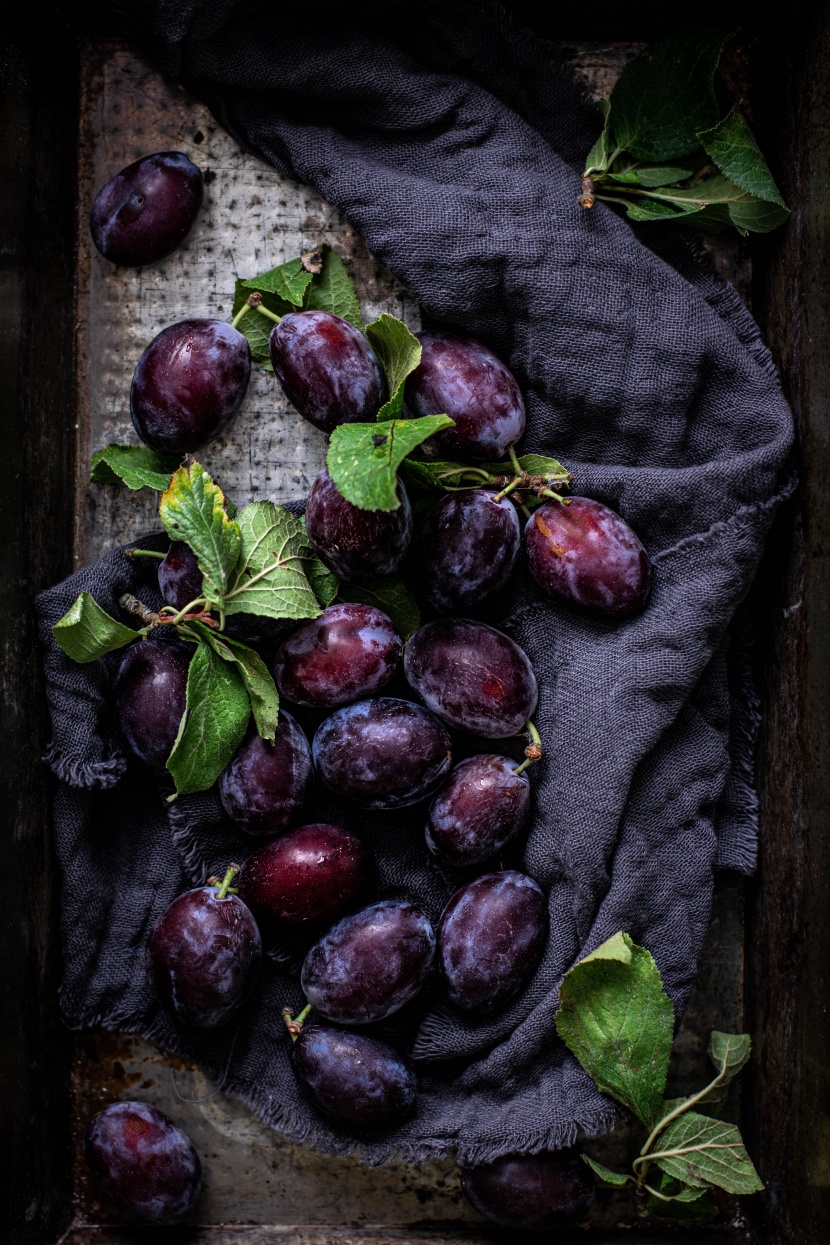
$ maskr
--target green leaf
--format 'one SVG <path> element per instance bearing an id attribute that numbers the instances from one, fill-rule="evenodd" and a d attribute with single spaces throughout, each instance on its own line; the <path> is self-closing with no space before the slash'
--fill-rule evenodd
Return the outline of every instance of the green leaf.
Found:
<path id="1" fill-rule="evenodd" d="M 704 209 L 719 209 L 718 214 L 710 219 L 729 221 L 741 231 L 768 232 L 782 224 L 788 214 L 788 209 L 779 205 L 758 199 L 719 174 L 706 179 L 692 187 L 659 189 L 649 192 L 648 198 L 639 200 L 629 208 L 628 215 L 634 219 L 657 219 L 655 204 L 664 206 L 660 216 L 684 215 Z"/>
<path id="2" fill-rule="evenodd" d="M 284 316 L 302 306 L 306 292 L 313 279 L 312 274 L 303 268 L 301 259 L 297 258 L 251 278 L 238 279 L 235 284 L 232 312 L 234 319 L 253 291 L 262 294 L 262 305 L 277 316 Z M 268 350 L 268 338 L 275 323 L 252 307 L 239 321 L 238 330 L 243 333 L 248 341 L 253 361 L 268 371 L 273 371 Z"/>
<path id="3" fill-rule="evenodd" d="M 672 1122 L 659 1137 L 655 1148 L 647 1157 L 670 1176 L 688 1185 L 699 1186 L 714 1185 L 734 1194 L 748 1194 L 762 1190 L 763 1186 L 746 1151 L 738 1129 L 734 1125 L 689 1111 Z"/>
<path id="4" fill-rule="evenodd" d="M 608 180 L 627 185 L 639 185 L 645 188 L 657 188 L 686 180 L 695 174 L 705 162 L 705 156 L 667 165 L 661 162 L 636 162 L 623 171 L 617 171 L 616 161 L 613 171 L 608 174 Z"/>
<path id="5" fill-rule="evenodd" d="M 366 334 L 379 360 L 387 382 L 389 399 L 381 408 L 377 416 L 378 422 L 399 418 L 403 407 L 404 389 L 406 379 L 419 365 L 421 358 L 421 344 L 404 323 L 388 314 L 384 314 L 366 328 Z"/>
<path id="6" fill-rule="evenodd" d="M 718 1031 L 712 1031 L 707 1052 L 720 1078 L 727 1084 L 739 1073 L 749 1060 L 751 1053 L 751 1037 L 747 1034 L 728 1034 Z"/>
<path id="7" fill-rule="evenodd" d="M 635 200 L 637 201 L 617 200 L 625 205 L 628 217 L 633 220 L 643 222 L 683 218 L 702 211 L 698 204 L 690 204 L 685 206 L 648 199 Z"/>
<path id="8" fill-rule="evenodd" d="M 306 290 L 313 280 L 312 273 L 303 268 L 302 259 L 298 257 L 253 278 L 242 280 L 241 285 L 251 290 L 255 290 L 263 294 L 272 294 L 284 302 L 290 304 L 296 308 L 302 307 Z"/>
<path id="9" fill-rule="evenodd" d="M 363 327 L 359 304 L 352 280 L 339 254 L 324 244 L 320 249 L 324 255 L 322 272 L 313 278 L 311 284 L 307 287 L 304 302 L 304 308 L 326 311 L 344 318 L 362 331 Z"/>
<path id="10" fill-rule="evenodd" d="M 209 789 L 229 763 L 245 734 L 251 711 L 249 696 L 237 665 L 226 662 L 206 641 L 201 638 L 189 666 L 186 694 L 186 707 L 174 747 L 167 762 L 167 768 L 173 776 L 178 794 L 186 794 Z"/>
<path id="11" fill-rule="evenodd" d="M 759 199 L 767 201 L 786 209 L 786 205 L 773 179 L 765 159 L 739 106 L 735 104 L 723 120 L 711 129 L 701 132 L 698 136 L 705 151 L 721 172 L 734 184 Z"/>
<path id="12" fill-rule="evenodd" d="M 693 1187 L 687 1186 L 667 1176 L 664 1172 L 656 1171 L 652 1177 L 651 1173 L 646 1183 L 649 1194 L 645 1206 L 647 1213 L 658 1218 L 671 1219 L 676 1223 L 690 1225 L 707 1223 L 717 1215 L 717 1208 L 707 1188 Z"/>
<path id="13" fill-rule="evenodd" d="M 573 479 L 572 474 L 558 460 L 535 454 L 527 454 L 519 457 L 518 461 L 522 470 L 533 476 L 545 476 L 552 487 L 567 487 Z M 497 475 L 515 475 L 514 468 L 511 461 L 493 464 L 482 464 L 485 470 Z"/>
<path id="14" fill-rule="evenodd" d="M 121 445 L 113 444 L 95 452 L 92 456 L 90 478 L 91 482 L 105 484 L 122 483 L 132 490 L 138 490 L 145 487 L 159 491 L 165 490 L 180 461 L 177 456 L 159 453 L 146 446 Z"/>
<path id="15" fill-rule="evenodd" d="M 240 552 L 240 532 L 237 522 L 227 517 L 224 494 L 198 462 L 186 466 L 182 466 L 174 474 L 161 499 L 159 514 L 170 539 L 184 541 L 192 548 L 204 577 L 203 594 L 210 604 L 220 604 L 225 595 Z"/>
<path id="16" fill-rule="evenodd" d="M 583 176 L 606 171 L 609 164 L 609 159 L 614 150 L 614 144 L 610 121 L 611 104 L 608 100 L 602 99 L 597 102 L 603 114 L 604 123 L 602 131 L 587 156 Z"/>
<path id="17" fill-rule="evenodd" d="M 269 501 L 258 501 L 242 509 L 237 519 L 241 542 L 239 559 L 225 599 L 225 614 L 250 613 L 277 619 L 301 619 L 318 617 L 321 610 L 306 573 L 306 561 L 310 547 L 303 524 L 287 510 Z"/>
<path id="18" fill-rule="evenodd" d="M 633 1112 L 645 1124 L 650 1126 L 658 1115 L 665 1086 L 674 1026 L 674 1009 L 663 989 L 659 972 L 650 952 L 635 944 L 627 934 L 621 931 L 567 972 L 559 991 L 560 1005 L 556 1021 L 559 1034 L 603 1093 L 609 1094 Z"/>
<path id="19" fill-rule="evenodd" d="M 66 614 L 53 626 L 52 631 L 58 645 L 73 661 L 83 664 L 93 661 L 107 653 L 121 648 L 139 638 L 140 633 L 116 621 L 99 605 L 89 593 L 84 591 L 80 594 Z"/>
<path id="20" fill-rule="evenodd" d="M 715 126 L 719 115 L 712 82 L 722 47 L 733 31 L 700 30 L 684 32 L 653 44 L 624 69 L 611 95 L 615 139 L 618 146 L 645 160 L 666 162 L 692 153 L 699 147 L 698 132 Z"/>
<path id="21" fill-rule="evenodd" d="M 339 587 L 339 581 L 337 577 L 322 561 L 315 552 L 308 541 L 305 520 L 304 516 L 299 519 L 305 538 L 305 544 L 302 552 L 305 574 L 321 608 L 324 609 L 331 605 L 337 596 Z"/>
<path id="22" fill-rule="evenodd" d="M 431 415 L 413 419 L 392 420 L 382 424 L 345 423 L 335 428 L 331 436 L 327 458 L 327 470 L 344 499 L 361 509 L 390 511 L 399 508 L 400 501 L 397 491 L 397 469 L 408 454 L 434 433 L 455 424 L 447 415 Z"/>
<path id="23" fill-rule="evenodd" d="M 219 633 L 199 623 L 190 623 L 187 627 L 198 634 L 220 658 L 236 666 L 246 688 L 258 733 L 263 738 L 270 742 L 274 741 L 279 712 L 279 695 L 272 676 L 264 662 L 257 652 L 248 646 L 224 633 Z"/>
<path id="24" fill-rule="evenodd" d="M 421 619 L 418 604 L 403 580 L 395 577 L 384 581 L 375 587 L 369 588 L 351 584 L 341 584 L 339 592 L 339 600 L 370 605 L 386 613 L 404 641 L 420 627 Z"/>
<path id="25" fill-rule="evenodd" d="M 605 1166 L 583 1153 L 581 1156 L 583 1160 L 594 1172 L 601 1181 L 608 1185 L 619 1187 L 625 1186 L 631 1178 L 628 1174 L 619 1173 Z"/>

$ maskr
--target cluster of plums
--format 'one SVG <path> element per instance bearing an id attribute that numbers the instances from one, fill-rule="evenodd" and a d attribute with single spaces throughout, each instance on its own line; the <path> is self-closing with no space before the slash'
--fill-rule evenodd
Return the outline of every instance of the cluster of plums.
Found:
<path id="1" fill-rule="evenodd" d="M 516 870 L 492 869 L 464 884 L 449 899 L 436 929 L 416 903 L 392 898 L 357 908 L 370 874 L 370 854 L 358 836 L 338 825 L 303 822 L 313 777 L 351 806 L 391 812 L 423 801 L 425 845 L 444 866 L 476 866 L 491 860 L 521 832 L 530 811 L 528 765 L 486 750 L 453 765 L 452 728 L 492 741 L 517 736 L 535 711 L 538 686 L 527 655 L 506 634 L 462 615 L 505 588 L 520 555 L 521 533 L 515 505 L 493 487 L 448 493 L 415 523 L 404 485 L 395 511 L 364 511 L 345 501 L 325 469 L 312 485 L 305 514 L 309 540 L 322 561 L 344 582 L 369 587 L 396 573 L 406 557 L 421 598 L 435 616 L 404 643 L 389 616 L 368 604 L 338 603 L 276 639 L 271 669 L 283 703 L 322 716 L 310 742 L 293 714 L 282 707 L 274 743 L 266 743 L 252 727 L 217 784 L 225 814 L 258 845 L 237 874 L 179 895 L 160 916 L 147 942 L 147 973 L 159 1002 L 181 1025 L 211 1027 L 225 1023 L 245 1004 L 257 979 L 264 935 L 299 925 L 321 935 L 306 954 L 300 981 L 315 1018 L 290 1021 L 292 1068 L 313 1106 L 345 1128 L 380 1128 L 414 1109 L 415 1070 L 393 1046 L 360 1030 L 404 1008 L 436 968 L 450 1002 L 467 1013 L 484 1014 L 507 1005 L 528 985 L 549 937 L 547 903 L 537 881 Z M 242 402 L 252 367 L 248 342 L 237 329 L 219 320 L 186 320 L 162 330 L 137 363 L 129 404 L 140 439 L 158 451 L 188 454 L 219 435 Z M 479 464 L 503 459 L 526 429 L 524 404 L 516 379 L 490 349 L 471 339 L 439 331 L 421 333 L 422 361 L 407 381 L 405 399 L 410 416 L 446 412 L 455 424 L 426 442 L 424 454 Z M 594 500 L 546 501 L 528 520 L 524 542 L 531 573 L 544 591 L 574 604 L 619 617 L 643 608 L 651 570 L 640 541 L 618 515 Z M 342 422 L 371 421 L 388 395 L 382 370 L 367 338 L 344 319 L 324 311 L 297 311 L 276 322 L 268 342 L 275 375 L 300 415 L 328 433 Z M 182 1217 L 199 1196 L 199 1162 L 189 1141 L 164 1115 L 141 1103 L 118 1103 L 96 1116 L 86 1139 L 90 1165 L 105 1186 L 146 1217 L 162 1223 Z M 128 167 L 100 192 L 92 211 L 92 234 L 101 253 L 119 263 L 143 264 L 166 256 L 187 234 L 201 205 L 201 173 L 183 155 L 163 152 Z M 191 646 L 151 636 L 127 649 L 114 680 L 115 715 L 121 735 L 137 758 L 163 776 L 184 710 Z M 587 1209 L 593 1195 L 592 1177 L 577 1155 L 564 1153 L 509 1157 L 462 1173 L 470 1202 L 497 1223 L 546 1229 Z M 202 576 L 189 546 L 175 542 L 158 568 L 164 602 L 180 610 L 201 596 Z M 383 694 L 402 667 L 408 698 Z"/>

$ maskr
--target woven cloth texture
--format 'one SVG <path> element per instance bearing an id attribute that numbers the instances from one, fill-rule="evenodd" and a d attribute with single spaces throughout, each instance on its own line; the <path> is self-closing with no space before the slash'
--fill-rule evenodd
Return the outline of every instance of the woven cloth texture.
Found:
<path id="1" fill-rule="evenodd" d="M 335 203 L 420 304 L 426 321 L 476 335 L 510 364 L 526 396 L 529 428 L 521 449 L 560 457 L 575 474 L 575 491 L 612 505 L 634 526 L 654 562 L 654 588 L 646 611 L 626 622 L 599 620 L 543 598 L 523 570 L 485 618 L 507 631 L 529 654 L 541 685 L 537 722 L 547 751 L 531 773 L 536 802 L 528 835 L 498 863 L 524 868 L 548 895 L 551 932 L 547 952 L 527 991 L 502 1013 L 476 1020 L 453 1011 L 434 982 L 403 1012 L 377 1027 L 416 1059 L 422 1088 L 411 1119 L 360 1139 L 360 1158 L 376 1163 L 395 1151 L 415 1160 L 456 1150 L 465 1163 L 560 1146 L 613 1127 L 615 1113 L 555 1036 L 556 985 L 574 961 L 621 928 L 652 950 L 679 1016 L 692 986 L 718 867 L 753 871 L 757 833 L 752 761 L 758 714 L 732 624 L 753 578 L 775 507 L 790 490 L 791 416 L 757 327 L 731 287 L 716 275 L 693 240 L 674 231 L 635 230 L 606 207 L 579 208 L 579 165 L 598 128 L 558 47 L 515 33 L 497 9 L 449 4 L 418 6 L 417 22 L 399 5 L 242 5 L 221 0 L 158 0 L 119 5 L 132 35 L 163 70 L 201 95 L 240 145 Z M 142 965 L 147 932 L 173 895 L 253 849 L 225 820 L 214 792 L 182 799 L 169 808 L 138 765 L 125 759 L 109 716 L 107 688 L 117 657 L 76 667 L 54 645 L 50 628 L 84 588 L 113 613 L 124 589 L 156 601 L 145 571 L 116 551 L 40 597 L 39 610 L 53 728 L 49 760 L 59 780 L 54 829 L 63 878 L 64 1012 L 68 1024 L 128 1029 L 192 1057 L 275 1128 L 333 1151 L 348 1151 L 355 1138 L 312 1113 L 294 1084 L 280 1020 L 281 1007 L 301 1004 L 296 972 L 305 946 L 298 937 L 271 948 L 257 998 L 237 1022 L 209 1034 L 180 1033 L 154 1003 Z M 422 842 L 423 808 L 385 816 L 341 809 L 318 793 L 307 817 L 345 823 L 364 835 L 377 861 L 374 895 L 413 895 L 435 921 L 460 878 L 436 866 Z M 494 748 L 459 739 L 459 752 Z"/>

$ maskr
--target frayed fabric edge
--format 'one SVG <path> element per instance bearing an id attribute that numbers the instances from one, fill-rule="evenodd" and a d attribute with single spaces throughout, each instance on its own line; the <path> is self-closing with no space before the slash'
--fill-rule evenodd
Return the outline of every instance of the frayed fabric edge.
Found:
<path id="1" fill-rule="evenodd" d="M 531 1154 L 572 1147 L 580 1137 L 598 1137 L 613 1130 L 620 1117 L 611 1103 L 566 1124 L 513 1138 L 499 1137 L 467 1146 L 461 1137 L 425 1137 L 416 1142 L 395 1143 L 371 1140 L 366 1145 L 358 1139 L 337 1137 L 319 1129 L 311 1115 L 301 1115 L 276 1102 L 272 1094 L 263 1092 L 255 1083 L 228 1075 L 228 1067 L 221 1071 L 200 1057 L 197 1064 L 215 1083 L 219 1091 L 242 1102 L 251 1109 L 261 1122 L 290 1141 L 310 1145 L 321 1152 L 342 1157 L 355 1157 L 364 1165 L 372 1167 L 394 1160 L 410 1163 L 418 1163 L 454 1156 L 459 1164 L 473 1166 L 484 1164 L 513 1153 Z M 98 1028 L 110 1032 L 130 1032 L 156 1045 L 165 1052 L 193 1060 L 193 1053 L 169 1031 L 164 1023 L 144 1023 L 140 1014 L 133 1012 L 94 1012 L 69 1016 L 62 1007 L 64 1023 L 72 1030 Z"/>
<path id="2" fill-rule="evenodd" d="M 65 755 L 53 743 L 42 758 L 60 781 L 75 789 L 111 789 L 119 783 L 125 772 L 127 763 L 123 756 L 114 756 L 104 760 L 91 762 Z"/>

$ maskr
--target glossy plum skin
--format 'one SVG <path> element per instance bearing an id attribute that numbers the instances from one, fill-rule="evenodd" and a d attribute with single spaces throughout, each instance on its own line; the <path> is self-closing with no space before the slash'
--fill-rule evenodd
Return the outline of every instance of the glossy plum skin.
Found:
<path id="1" fill-rule="evenodd" d="M 262 949 L 260 932 L 251 912 L 239 897 L 229 894 L 221 899 L 215 887 L 205 886 L 184 893 L 173 900 L 156 922 L 146 946 L 146 967 L 149 980 L 162 1006 L 183 1025 L 212 1029 L 229 1019 L 245 1001 L 259 973 Z"/>
<path id="2" fill-rule="evenodd" d="M 203 577 L 195 555 L 189 545 L 182 541 L 173 541 L 158 568 L 158 580 L 161 593 L 165 603 L 178 610 L 183 609 L 202 594 L 203 584 Z"/>
<path id="3" fill-rule="evenodd" d="M 374 420 L 386 397 L 386 384 L 377 358 L 366 337 L 345 319 L 325 311 L 312 310 L 288 313 L 269 333 L 269 352 L 274 371 L 287 398 L 305 419 L 328 434 L 339 424 Z"/>
<path id="4" fill-rule="evenodd" d="M 387 615 L 372 606 L 355 603 L 345 603 L 328 607 L 318 618 L 300 624 L 283 643 L 276 654 L 273 669 L 275 682 L 281 694 L 295 703 L 309 707 L 336 708 L 376 693 L 388 682 L 395 670 L 403 649 L 402 640 Z"/>
<path id="5" fill-rule="evenodd" d="M 312 747 L 315 766 L 320 777 L 334 792 L 368 809 L 393 809 L 410 805 L 433 794 L 449 770 L 452 758 L 451 741 L 442 723 L 422 706 L 398 699 L 381 697 L 373 700 L 365 700 L 338 710 L 322 723 L 315 734 Z"/>
<path id="6" fill-rule="evenodd" d="M 407 552 L 412 534 L 412 513 L 407 493 L 402 483 L 398 482 L 399 508 L 392 511 L 372 511 L 362 510 L 343 499 L 325 468 L 315 479 L 308 497 L 305 516 L 309 541 L 321 560 L 342 580 L 360 585 L 369 586 L 395 573 Z"/>
<path id="7" fill-rule="evenodd" d="M 176 454 L 192 453 L 219 436 L 239 408 L 247 390 L 251 368 L 250 348 L 244 336 L 225 321 L 210 319 L 192 319 L 178 322 L 162 330 L 145 349 L 136 367 L 130 391 L 130 407 L 133 424 L 139 437 L 154 450 Z"/>
<path id="8" fill-rule="evenodd" d="M 516 773 L 517 763 L 501 755 L 481 754 L 464 760 L 453 770 L 447 783 L 435 798 L 429 810 L 425 835 L 427 845 L 432 853 L 445 864 L 463 866 L 480 862 L 496 854 L 521 831 L 528 817 L 531 794 L 527 773 Z"/>
<path id="9" fill-rule="evenodd" d="M 90 228 L 93 240 L 99 252 L 114 263 L 127 266 L 137 266 L 157 262 L 170 254 L 185 240 L 195 222 L 202 204 L 204 184 L 201 170 L 180 152 L 163 152 L 145 157 L 129 165 L 109 181 L 96 195 L 90 214 Z"/>
<path id="10" fill-rule="evenodd" d="M 494 462 L 502 459 L 524 433 L 526 421 L 524 402 L 517 382 L 505 364 L 488 348 L 476 340 L 441 331 L 425 331 L 418 334 L 422 349 L 421 363 L 406 381 L 405 398 L 408 409 L 414 417 L 443 412 L 455 421 L 455 426 L 437 433 L 425 443 L 424 450 L 431 457 Z"/>
<path id="11" fill-rule="evenodd" d="M 526 653 L 507 636 L 486 624 L 464 619 L 445 619 L 426 624 L 408 640 L 404 655 L 404 668 L 408 682 L 430 710 L 451 726 L 488 738 L 504 738 L 517 734 L 536 708 L 538 693 L 536 680 Z"/>
<path id="12" fill-rule="evenodd" d="M 422 594 L 429 605 L 439 613 L 451 613 L 476 607 L 505 587 L 517 562 L 521 544 L 521 530 L 516 510 L 509 498 L 498 500 L 495 490 L 471 489 L 446 495 L 422 520 L 416 537 L 419 578 Z"/>
<path id="13" fill-rule="evenodd" d="M 163 1113 L 147 1103 L 136 1101 L 118 1101 L 108 1105 L 90 1121 L 85 1138 L 85 1156 L 93 1176 L 105 1191 L 144 1219 L 157 1224 L 172 1224 L 186 1216 L 195 1206 L 201 1190 L 201 1164 L 197 1153 L 187 1134 Z"/>
<path id="14" fill-rule="evenodd" d="M 399 1010 L 417 994 L 428 976 L 435 955 L 435 935 L 427 916 L 413 904 L 396 900 L 384 900 L 342 919 L 308 952 L 302 969 L 301 985 L 308 1002 L 327 1019 L 346 1025 L 359 1025 L 381 1020 Z"/>
<path id="15" fill-rule="evenodd" d="M 479 877 L 459 889 L 451 898 L 443 912 L 438 929 L 438 966 L 452 1002 L 461 1009 L 483 1013 L 500 1008 L 523 989 L 537 967 L 547 941 L 548 915 L 544 893 L 533 879 L 517 871 L 506 870 Z"/>
<path id="16" fill-rule="evenodd" d="M 299 820 L 310 789 L 312 778 L 311 754 L 305 734 L 290 714 L 281 708 L 273 745 L 262 739 L 253 724 L 230 763 L 219 778 L 219 795 L 226 813 L 243 831 L 253 836 L 271 836 L 282 833 Z"/>
<path id="17" fill-rule="evenodd" d="M 357 835 L 338 826 L 315 822 L 299 828 L 259 848 L 244 864 L 236 882 L 240 897 L 248 904 L 256 915 L 295 925 L 333 921 L 354 902 L 368 878 L 370 860 L 368 851 Z"/>
<path id="18" fill-rule="evenodd" d="M 186 686 L 191 652 L 183 645 L 146 639 L 129 646 L 122 659 L 115 680 L 115 716 L 121 735 L 134 755 L 158 774 L 166 773 L 166 762 L 173 748 L 186 704 Z"/>
<path id="19" fill-rule="evenodd" d="M 461 1181 L 463 1193 L 478 1212 L 497 1224 L 514 1228 L 530 1230 L 551 1230 L 583 1217 L 594 1202 L 594 1177 L 575 1149 L 531 1155 L 508 1155 L 486 1165 L 461 1170 Z"/>
<path id="20" fill-rule="evenodd" d="M 528 520 L 525 530 L 525 544 L 531 573 L 542 590 L 555 597 L 608 616 L 625 617 L 639 612 L 646 605 L 651 583 L 651 566 L 645 550 L 634 532 L 620 516 L 604 505 L 588 498 L 574 497 L 566 505 L 553 501 L 542 506 Z"/>
<path id="21" fill-rule="evenodd" d="M 386 1043 L 363 1034 L 306 1023 L 292 1047 L 290 1058 L 292 1069 L 316 1107 L 331 1118 L 353 1125 L 372 1126 L 402 1118 L 410 1112 L 414 1104 L 417 1086 L 415 1073 L 407 1061 Z"/>

